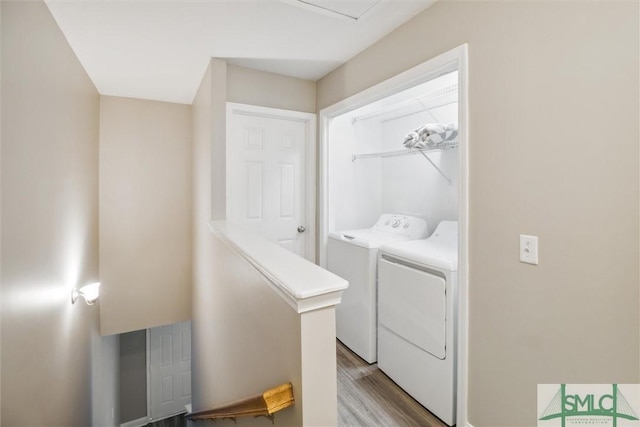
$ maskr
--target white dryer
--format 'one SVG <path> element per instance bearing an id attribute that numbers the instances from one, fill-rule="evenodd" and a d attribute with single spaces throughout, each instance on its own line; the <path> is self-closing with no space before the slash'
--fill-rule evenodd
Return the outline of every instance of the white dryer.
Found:
<path id="1" fill-rule="evenodd" d="M 442 221 L 429 239 L 386 244 L 380 248 L 378 266 L 378 367 L 419 402 L 447 424 L 454 425 L 456 421 L 456 374 L 457 306 L 458 234 L 457 221 Z"/>
<path id="2" fill-rule="evenodd" d="M 378 248 L 386 243 L 425 238 L 427 234 L 427 223 L 421 218 L 403 215 L 383 214 L 372 228 L 343 231 L 330 233 L 328 241 L 328 270 L 347 280 L 350 284 L 343 294 L 341 303 L 336 306 L 336 337 L 353 351 L 369 363 L 374 363 L 377 358 L 377 311 L 376 268 Z"/>

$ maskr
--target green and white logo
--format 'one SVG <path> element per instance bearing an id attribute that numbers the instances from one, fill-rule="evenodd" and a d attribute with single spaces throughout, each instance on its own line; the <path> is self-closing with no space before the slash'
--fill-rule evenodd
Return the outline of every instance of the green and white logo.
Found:
<path id="1" fill-rule="evenodd" d="M 640 427 L 640 420 L 637 416 L 640 412 L 640 384 L 538 384 L 538 427 L 591 426 Z"/>

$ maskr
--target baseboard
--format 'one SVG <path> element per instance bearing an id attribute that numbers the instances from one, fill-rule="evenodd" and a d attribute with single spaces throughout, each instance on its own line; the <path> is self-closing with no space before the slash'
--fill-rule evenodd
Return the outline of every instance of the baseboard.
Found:
<path id="1" fill-rule="evenodd" d="M 120 425 L 120 427 L 139 427 L 146 426 L 148 423 L 148 419 L 146 416 L 138 419 L 129 421 Z"/>
<path id="2" fill-rule="evenodd" d="M 466 423 L 466 427 L 472 427 L 474 426 L 467 421 Z"/>

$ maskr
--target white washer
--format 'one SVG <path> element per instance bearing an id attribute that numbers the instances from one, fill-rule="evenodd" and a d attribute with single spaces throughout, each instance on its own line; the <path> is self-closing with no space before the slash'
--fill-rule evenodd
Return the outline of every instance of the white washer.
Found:
<path id="1" fill-rule="evenodd" d="M 448 425 L 454 425 L 456 421 L 456 344 L 458 245 L 457 221 L 442 221 L 429 239 L 386 244 L 380 248 L 378 266 L 378 367 L 419 402 Z"/>
<path id="2" fill-rule="evenodd" d="M 350 284 L 343 294 L 341 303 L 336 306 L 336 337 L 353 351 L 370 364 L 377 360 L 377 312 L 376 267 L 378 248 L 385 243 L 424 238 L 427 234 L 427 224 L 423 219 L 405 215 L 383 214 L 372 228 L 345 231 L 330 233 L 328 241 L 328 270 L 347 280 Z"/>

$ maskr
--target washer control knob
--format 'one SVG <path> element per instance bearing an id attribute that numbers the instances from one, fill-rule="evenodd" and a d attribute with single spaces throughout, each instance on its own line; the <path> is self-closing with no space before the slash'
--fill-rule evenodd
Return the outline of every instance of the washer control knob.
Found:
<path id="1" fill-rule="evenodd" d="M 395 220 L 392 225 L 393 228 L 397 228 L 400 224 L 400 221 L 399 220 Z"/>

